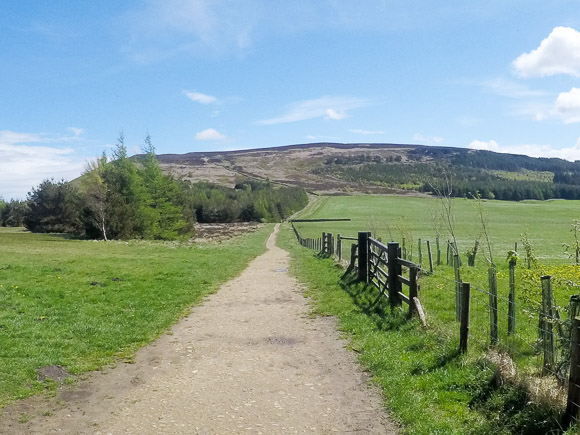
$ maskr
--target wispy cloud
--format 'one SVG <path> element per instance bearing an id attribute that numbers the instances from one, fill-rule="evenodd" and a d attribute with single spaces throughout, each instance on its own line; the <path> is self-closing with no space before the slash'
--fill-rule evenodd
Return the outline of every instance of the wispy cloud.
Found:
<path id="1" fill-rule="evenodd" d="M 153 62 L 172 57 L 179 54 L 203 54 L 218 55 L 232 52 L 241 56 L 253 45 L 253 30 L 260 18 L 260 5 L 253 0 L 227 0 L 223 2 L 217 2 L 210 0 L 149 0 L 141 7 L 128 13 L 123 23 L 130 31 L 130 40 L 124 49 L 134 60 L 142 62 Z"/>
<path id="2" fill-rule="evenodd" d="M 208 140 L 211 141 L 222 141 L 227 139 L 227 137 L 223 134 L 212 128 L 207 129 L 197 133 L 196 135 L 196 139 L 202 141 Z"/>
<path id="3" fill-rule="evenodd" d="M 413 140 L 421 142 L 425 144 L 439 144 L 443 142 L 445 140 L 441 137 L 435 136 L 426 136 L 420 133 L 415 133 L 413 136 Z"/>
<path id="4" fill-rule="evenodd" d="M 567 124 L 580 123 L 580 88 L 573 87 L 570 91 L 559 93 L 556 99 L 551 101 L 530 101 L 517 105 L 511 113 L 513 115 L 531 119 L 536 121 L 557 120 Z"/>
<path id="5" fill-rule="evenodd" d="M 571 161 L 580 160 L 580 139 L 579 137 L 575 145 L 558 149 L 550 145 L 527 144 L 503 146 L 493 139 L 487 141 L 473 140 L 468 146 L 468 148 L 479 150 L 486 150 L 503 153 L 526 155 L 533 157 L 555 157 Z"/>
<path id="6" fill-rule="evenodd" d="M 23 199 L 31 188 L 47 178 L 59 178 L 71 179 L 80 175 L 85 163 L 84 158 L 76 157 L 74 148 L 55 145 L 59 143 L 67 143 L 73 136 L 68 135 L 52 136 L 36 133 L 27 133 L 5 130 L 0 132 L 0 195 L 6 199 L 15 198 Z M 82 134 L 81 129 L 77 129 L 72 133 L 78 137 Z"/>
<path id="7" fill-rule="evenodd" d="M 483 82 L 482 86 L 494 94 L 510 98 L 517 99 L 540 97 L 550 96 L 553 93 L 539 90 L 533 90 L 520 83 L 500 77 L 496 78 L 496 79 Z"/>
<path id="8" fill-rule="evenodd" d="M 217 103 L 219 101 L 216 97 L 193 91 L 183 91 L 184 96 L 185 95 L 191 100 L 205 105 Z"/>
<path id="9" fill-rule="evenodd" d="M 338 137 L 321 135 L 307 135 L 306 138 L 307 140 L 324 141 L 338 141 L 339 139 Z"/>
<path id="10" fill-rule="evenodd" d="M 522 77 L 541 77 L 559 74 L 571 75 L 576 77 L 580 77 L 580 32 L 570 27 L 555 27 L 549 35 L 540 43 L 539 47 L 527 53 L 522 54 L 512 63 L 515 73 Z"/>
<path id="11" fill-rule="evenodd" d="M 365 135 L 381 135 L 385 134 L 385 132 L 381 130 L 372 130 L 356 129 L 352 129 L 349 131 L 356 134 Z"/>
<path id="12" fill-rule="evenodd" d="M 295 122 L 300 121 L 317 118 L 323 118 L 329 120 L 338 120 L 343 119 L 348 116 L 348 111 L 367 106 L 371 104 L 370 100 L 360 98 L 341 96 L 325 96 L 315 99 L 299 101 L 291 104 L 286 107 L 284 113 L 280 116 L 259 121 L 260 124 L 269 125 Z"/>

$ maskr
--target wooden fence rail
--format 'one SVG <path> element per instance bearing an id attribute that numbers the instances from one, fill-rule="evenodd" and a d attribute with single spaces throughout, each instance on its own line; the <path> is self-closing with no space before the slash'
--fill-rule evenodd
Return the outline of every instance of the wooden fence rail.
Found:
<path id="1" fill-rule="evenodd" d="M 356 268 L 359 280 L 367 283 L 377 288 L 379 292 L 377 300 L 382 297 L 386 297 L 392 306 L 399 306 L 404 302 L 409 306 L 409 316 L 418 315 L 424 325 L 426 324 L 424 312 L 418 296 L 420 287 L 418 283 L 420 265 L 401 258 L 401 249 L 397 242 L 390 242 L 386 245 L 379 240 L 372 238 L 370 232 L 359 232 L 357 237 L 353 237 L 337 235 L 336 239 L 331 233 L 322 232 L 320 239 L 302 238 L 294 225 L 295 220 L 290 224 L 300 244 L 308 248 L 318 250 L 322 253 L 342 259 L 343 240 L 357 241 L 356 245 L 351 243 L 350 263 L 346 272 L 350 272 Z M 407 288 L 407 293 L 403 292 L 403 285 Z"/>
<path id="2" fill-rule="evenodd" d="M 428 272 L 419 265 L 405 258 L 404 241 L 402 249 L 397 242 L 384 243 L 371 237 L 371 233 L 367 231 L 359 232 L 356 237 L 323 233 L 318 239 L 302 238 L 292 222 L 291 224 L 297 238 L 301 245 L 341 260 L 344 246 L 343 241 L 356 242 L 350 244 L 350 260 L 345 275 L 357 270 L 358 279 L 378 289 L 377 301 L 381 298 L 386 298 L 393 307 L 400 306 L 405 302 L 408 306 L 408 315 L 419 317 L 425 327 L 426 319 L 419 297 L 420 288 L 419 279 L 420 273 L 433 273 L 433 261 L 430 241 L 426 242 L 429 261 Z M 567 409 L 562 420 L 562 426 L 565 430 L 572 424 L 580 422 L 580 295 L 571 295 L 568 318 L 569 327 L 564 327 L 557 308 L 554 304 L 550 276 L 541 276 L 542 292 L 542 303 L 539 312 L 538 338 L 539 352 L 543 360 L 542 372 L 545 376 L 551 374 L 561 379 L 555 371 L 557 357 L 554 336 L 556 327 L 560 343 L 569 342 L 570 349 Z M 448 240 L 447 247 L 447 264 L 453 266 L 455 274 L 453 282 L 455 292 L 456 320 L 460 323 L 459 332 L 459 350 L 463 353 L 467 352 L 470 329 L 470 307 L 472 286 L 461 279 L 461 263 L 456 246 Z M 490 334 L 490 342 L 492 346 L 499 344 L 497 277 L 495 267 L 488 270 L 489 292 L 476 287 L 474 289 L 489 296 Z M 517 262 L 513 258 L 509 264 L 509 295 L 507 299 L 508 324 L 507 329 L 508 336 L 514 336 L 516 329 L 515 267 Z M 437 265 L 441 265 L 441 255 L 438 237 L 436 238 Z"/>

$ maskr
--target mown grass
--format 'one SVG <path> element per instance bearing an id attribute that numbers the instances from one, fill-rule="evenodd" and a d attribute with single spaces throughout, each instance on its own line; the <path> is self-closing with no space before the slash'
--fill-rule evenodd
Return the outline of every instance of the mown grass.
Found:
<path id="1" fill-rule="evenodd" d="M 387 240 L 399 241 L 406 236 L 408 252 L 416 259 L 418 249 L 416 245 L 418 239 L 435 241 L 437 235 L 436 226 L 440 228 L 442 245 L 449 237 L 447 229 L 438 219 L 441 214 L 441 203 L 437 198 L 424 197 L 372 196 L 350 196 L 321 198 L 317 203 L 317 207 L 311 209 L 299 218 L 350 218 L 352 222 L 299 223 L 295 224 L 303 237 L 320 237 L 322 231 L 349 236 L 356 236 L 358 231 L 372 231 L 375 236 Z M 563 243 L 572 244 L 573 240 L 570 231 L 573 220 L 579 218 L 580 201 L 566 201 L 562 200 L 513 202 L 484 200 L 484 208 L 487 215 L 489 234 L 497 259 L 501 260 L 517 241 L 521 249 L 520 235 L 527 232 L 530 241 L 540 261 L 548 263 L 572 262 L 564 252 Z M 480 220 L 476 209 L 477 201 L 466 199 L 453 199 L 453 206 L 459 250 L 462 253 L 473 247 L 475 239 L 480 238 L 481 230 Z M 414 240 L 410 245 L 409 239 Z"/>
<path id="2" fill-rule="evenodd" d="M 428 304 L 429 326 L 426 330 L 416 320 L 407 318 L 406 307 L 391 309 L 385 299 L 377 300 L 377 290 L 357 283 L 354 277 L 343 277 L 344 269 L 335 265 L 333 260 L 322 258 L 314 252 L 298 245 L 290 228 L 284 228 L 279 237 L 279 244 L 292 254 L 292 271 L 300 280 L 308 285 L 316 314 L 337 316 L 341 330 L 350 338 L 351 348 L 359 354 L 360 361 L 383 391 L 386 405 L 395 420 L 402 424 L 402 433 L 423 434 L 521 434 L 559 433 L 559 411 L 550 405 L 535 403 L 521 384 L 504 382 L 498 368 L 486 354 L 487 346 L 472 345 L 469 352 L 462 356 L 458 351 L 458 324 L 441 318 L 434 322 L 431 316 L 431 309 L 447 313 L 454 319 L 454 307 L 447 307 L 450 299 L 434 297 Z M 477 323 L 472 326 L 472 330 L 480 327 Z"/>
<path id="3" fill-rule="evenodd" d="M 0 406 L 53 387 L 52 383 L 38 381 L 36 369 L 50 365 L 61 365 L 74 374 L 97 369 L 120 358 L 130 361 L 138 348 L 150 342 L 188 312 L 190 307 L 206 295 L 215 291 L 219 285 L 242 271 L 249 261 L 265 250 L 265 240 L 273 226 L 267 225 L 258 231 L 226 243 L 193 245 L 136 241 L 128 242 L 102 242 L 71 240 L 59 235 L 39 235 L 16 230 L 0 230 Z"/>

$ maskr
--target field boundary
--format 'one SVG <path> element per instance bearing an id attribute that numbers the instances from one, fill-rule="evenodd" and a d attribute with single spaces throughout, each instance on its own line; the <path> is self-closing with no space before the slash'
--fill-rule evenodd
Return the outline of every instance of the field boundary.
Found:
<path id="1" fill-rule="evenodd" d="M 477 334 L 473 336 L 486 349 L 494 349 L 509 358 L 515 354 L 527 358 L 534 357 L 541 360 L 541 377 L 555 379 L 557 386 L 555 394 L 560 396 L 565 395 L 566 408 L 562 418 L 562 427 L 567 428 L 579 422 L 580 406 L 580 315 L 580 295 L 571 295 L 567 319 L 563 320 L 555 303 L 551 283 L 552 276 L 545 275 L 541 277 L 542 291 L 542 303 L 535 307 L 519 307 L 511 290 L 515 288 L 514 278 L 516 259 L 510 261 L 510 294 L 507 299 L 497 294 L 497 278 L 495 267 L 489 269 L 489 290 L 462 281 L 460 272 L 461 264 L 457 248 L 448 242 L 447 251 L 447 264 L 453 266 L 456 279 L 446 281 L 454 288 L 456 320 L 459 324 L 459 352 L 467 352 L 471 318 L 473 309 L 479 313 L 487 310 L 489 317 L 489 341 L 485 344 Z M 392 307 L 400 306 L 403 301 L 409 305 L 409 317 L 416 313 L 426 327 L 425 313 L 419 298 L 419 275 L 433 274 L 434 268 L 430 241 L 427 245 L 430 271 L 423 270 L 421 265 L 409 261 L 402 257 L 401 247 L 395 242 L 384 244 L 379 240 L 372 238 L 369 231 L 359 231 L 357 237 L 322 232 L 321 238 L 303 238 L 292 221 L 292 228 L 299 244 L 309 249 L 319 251 L 321 256 L 334 258 L 342 267 L 343 240 L 351 241 L 350 258 L 345 275 L 356 271 L 358 281 L 374 286 L 380 291 L 375 303 L 382 297 L 386 297 Z M 538 338 L 533 343 L 515 332 L 516 311 L 538 319 Z M 508 340 L 500 340 L 498 332 L 498 300 L 508 305 Z M 401 284 L 406 284 L 410 290 L 408 296 L 400 290 Z M 437 239 L 437 265 L 440 263 L 439 241 Z M 403 266 L 409 270 L 408 276 L 401 275 Z M 419 241 L 419 256 L 421 259 L 421 241 Z"/>

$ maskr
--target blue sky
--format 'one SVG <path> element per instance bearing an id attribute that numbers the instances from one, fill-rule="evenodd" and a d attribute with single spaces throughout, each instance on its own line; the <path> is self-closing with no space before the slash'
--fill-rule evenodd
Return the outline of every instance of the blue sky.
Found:
<path id="1" fill-rule="evenodd" d="M 113 146 L 121 130 L 132 153 L 137 153 L 148 131 L 159 153 L 241 149 L 323 141 L 412 143 L 476 148 L 533 155 L 580 159 L 580 3 L 576 0 L 411 1 L 407 0 L 178 0 L 23 1 L 9 0 L 0 4 L 0 197 L 24 198 L 27 192 L 45 178 L 70 179 L 79 175 L 87 161 Z"/>

